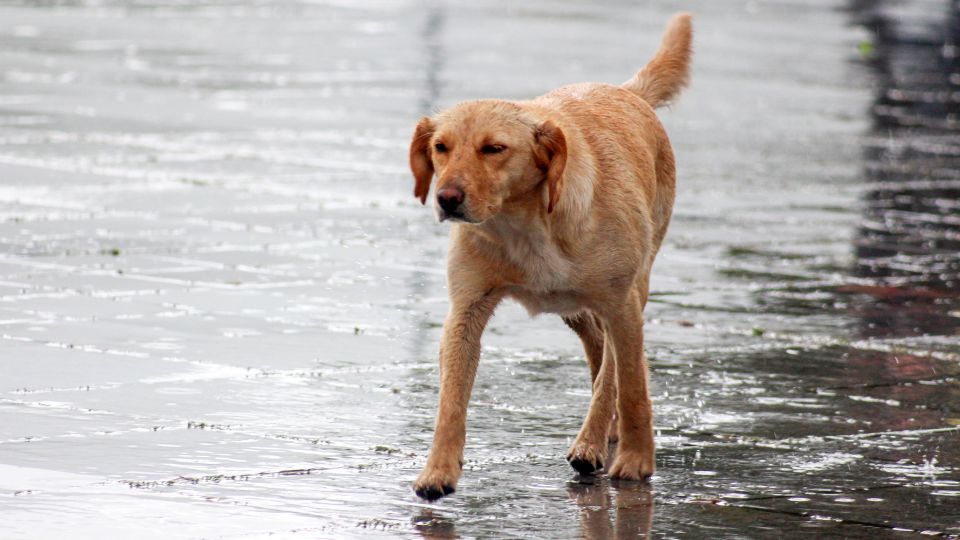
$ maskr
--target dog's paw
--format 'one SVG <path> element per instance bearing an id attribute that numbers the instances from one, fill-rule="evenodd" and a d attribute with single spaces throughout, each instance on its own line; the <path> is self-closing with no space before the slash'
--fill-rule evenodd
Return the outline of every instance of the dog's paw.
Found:
<path id="1" fill-rule="evenodd" d="M 455 471 L 438 467 L 428 467 L 421 474 L 414 484 L 414 491 L 420 497 L 429 501 L 433 501 L 455 492 L 456 487 L 459 474 L 459 467 Z"/>
<path id="2" fill-rule="evenodd" d="M 455 492 L 455 488 L 449 485 L 423 485 L 417 484 L 414 489 L 416 494 L 420 497 L 428 501 L 434 501 Z"/>
<path id="3" fill-rule="evenodd" d="M 631 451 L 627 450 L 618 452 L 612 465 L 609 470 L 609 476 L 612 478 L 628 480 L 641 480 L 649 478 L 655 471 L 655 461 L 653 452 L 647 452 Z"/>
<path id="4" fill-rule="evenodd" d="M 571 448 L 567 456 L 567 460 L 570 464 L 578 473 L 586 475 L 593 474 L 603 469 L 604 463 L 606 456 L 606 444 L 599 445 L 582 442 L 575 442 Z"/>

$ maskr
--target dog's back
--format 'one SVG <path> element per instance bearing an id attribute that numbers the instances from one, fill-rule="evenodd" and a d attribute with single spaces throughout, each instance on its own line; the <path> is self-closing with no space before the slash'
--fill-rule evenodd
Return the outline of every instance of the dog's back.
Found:
<path id="1" fill-rule="evenodd" d="M 673 153 L 667 135 L 653 109 L 670 103 L 688 83 L 692 50 L 692 32 L 691 15 L 681 12 L 670 19 L 658 50 L 651 60 L 629 80 L 621 85 L 583 83 L 564 86 L 537 98 L 534 103 L 562 112 L 564 118 L 575 123 L 581 136 L 587 143 L 595 169 L 602 177 L 595 180 L 595 189 L 608 192 L 595 198 L 593 203 L 618 205 L 642 200 L 641 208 L 648 211 L 651 255 L 657 252 L 669 224 L 675 195 L 675 167 Z M 639 191 L 634 197 L 627 192 Z"/>

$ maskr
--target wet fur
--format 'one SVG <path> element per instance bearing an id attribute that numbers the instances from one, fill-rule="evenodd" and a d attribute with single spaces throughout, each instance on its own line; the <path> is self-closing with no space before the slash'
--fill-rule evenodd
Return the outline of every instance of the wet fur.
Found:
<path id="1" fill-rule="evenodd" d="M 484 100 L 463 103 L 419 122 L 410 145 L 410 166 L 416 181 L 415 196 L 426 202 L 435 175 L 438 189 L 452 186 L 464 191 L 463 221 L 452 226 L 448 268 L 448 286 L 451 304 L 440 347 L 441 388 L 434 438 L 427 463 L 414 488 L 420 496 L 431 500 L 453 492 L 461 474 L 467 406 L 479 359 L 481 333 L 497 305 L 508 296 L 518 301 L 531 313 L 558 312 L 583 341 L 593 383 L 593 398 L 586 418 L 567 458 L 578 471 L 590 473 L 605 467 L 608 438 L 619 438 L 619 450 L 608 474 L 623 479 L 643 479 L 655 472 L 652 410 L 647 384 L 647 364 L 643 349 L 643 310 L 647 300 L 650 269 L 669 224 L 675 192 L 675 167 L 670 142 L 653 109 L 673 99 L 688 81 L 692 34 L 689 14 L 677 14 L 669 22 L 659 51 L 643 69 L 621 86 L 591 83 L 566 86 L 527 102 Z M 486 153 L 480 150 L 490 144 L 506 147 L 501 153 Z"/>

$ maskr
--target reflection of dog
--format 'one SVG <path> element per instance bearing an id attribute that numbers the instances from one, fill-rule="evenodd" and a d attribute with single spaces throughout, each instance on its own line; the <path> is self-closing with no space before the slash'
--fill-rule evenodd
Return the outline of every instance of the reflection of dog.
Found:
<path id="1" fill-rule="evenodd" d="M 633 487 L 622 486 L 616 489 L 602 483 L 578 483 L 570 482 L 567 489 L 568 496 L 577 503 L 580 514 L 581 536 L 584 540 L 633 539 L 649 538 L 652 531 L 654 508 L 654 496 L 651 485 L 641 485 Z M 611 522 L 611 508 L 614 510 Z"/>
<path id="2" fill-rule="evenodd" d="M 591 473 L 603 467 L 614 404 L 618 415 L 619 451 L 608 473 L 617 478 L 642 479 L 654 473 L 654 439 L 643 342 L 643 310 L 647 300 L 650 268 L 668 227 L 674 196 L 674 159 L 667 136 L 653 110 L 677 95 L 688 79 L 692 34 L 689 14 L 678 14 L 669 22 L 660 49 L 648 65 L 622 86 L 588 83 L 567 86 L 525 103 L 490 100 L 466 102 L 418 123 L 410 148 L 410 165 L 416 180 L 415 194 L 425 204 L 433 176 L 437 175 L 436 210 L 440 220 L 454 220 L 447 272 L 451 308 L 445 323 L 440 352 L 441 389 L 433 445 L 425 468 L 414 489 L 423 498 L 434 499 L 453 492 L 461 472 L 467 405 L 480 355 L 480 336 L 495 307 L 505 297 L 513 297 L 532 313 L 558 312 L 583 341 L 593 380 L 593 396 L 589 412 L 567 458 L 580 473 Z"/>

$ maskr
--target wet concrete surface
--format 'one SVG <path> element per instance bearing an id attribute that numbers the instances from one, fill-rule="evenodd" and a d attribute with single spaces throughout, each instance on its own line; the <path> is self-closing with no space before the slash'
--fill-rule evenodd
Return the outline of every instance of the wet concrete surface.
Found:
<path id="1" fill-rule="evenodd" d="M 3 2 L 0 13 L 0 538 L 518 537 L 531 538 L 631 538 L 892 537 L 960 534 L 960 303 L 957 250 L 960 241 L 957 11 L 946 2 L 832 2 L 576 3 L 540 0 L 522 3 L 288 2 Z M 658 472 L 649 484 L 576 477 L 563 458 L 589 404 L 589 375 L 577 340 L 555 316 L 529 319 L 517 305 L 504 304 L 488 329 L 470 412 L 465 472 L 456 495 L 431 505 L 409 490 L 429 446 L 438 385 L 436 353 L 446 303 L 444 263 L 447 229 L 414 200 L 405 161 L 407 140 L 419 114 L 472 97 L 526 98 L 570 81 L 623 81 L 649 57 L 668 15 L 681 8 L 696 11 L 695 83 L 675 107 L 661 111 L 678 156 L 678 199 L 673 224 L 655 268 L 647 328 L 658 441 Z"/>

